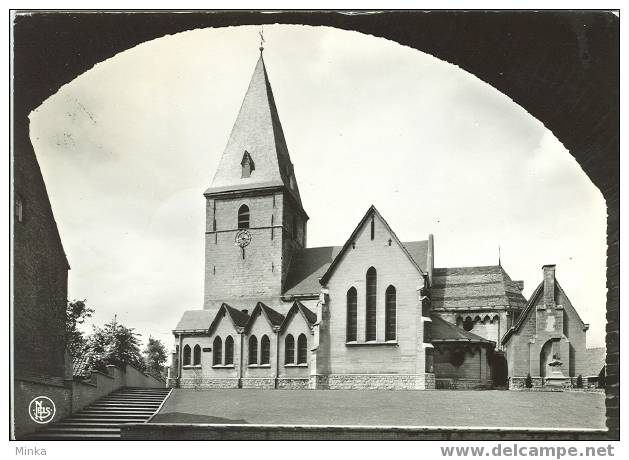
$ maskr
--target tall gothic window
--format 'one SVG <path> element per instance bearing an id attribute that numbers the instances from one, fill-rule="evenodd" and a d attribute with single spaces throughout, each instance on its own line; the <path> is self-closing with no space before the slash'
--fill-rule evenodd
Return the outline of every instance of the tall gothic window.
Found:
<path id="1" fill-rule="evenodd" d="M 198 344 L 196 345 L 195 345 L 193 353 L 193 364 L 196 365 L 200 365 L 201 363 L 201 348 Z"/>
<path id="2" fill-rule="evenodd" d="M 391 284 L 387 289 L 385 295 L 385 341 L 396 340 L 396 288 Z"/>
<path id="3" fill-rule="evenodd" d="M 255 335 L 254 335 L 249 338 L 248 347 L 248 365 L 257 364 L 257 358 L 258 344 L 257 339 Z"/>
<path id="4" fill-rule="evenodd" d="M 298 338 L 297 351 L 297 364 L 307 364 L 307 338 L 304 334 L 300 334 Z"/>
<path id="5" fill-rule="evenodd" d="M 238 211 L 238 228 L 241 229 L 248 229 L 250 226 L 250 216 L 249 207 L 245 204 L 241 205 Z"/>
<path id="6" fill-rule="evenodd" d="M 366 341 L 376 341 L 376 323 L 377 281 L 377 275 L 375 267 L 370 267 L 367 272 L 366 279 Z"/>
<path id="7" fill-rule="evenodd" d="M 218 336 L 215 338 L 213 342 L 213 362 L 212 360 L 213 365 L 221 365 L 222 363 L 222 342 L 221 338 Z"/>
<path id="8" fill-rule="evenodd" d="M 351 287 L 347 292 L 347 309 L 346 338 L 346 342 L 352 342 L 357 340 L 357 292 L 355 288 Z"/>
<path id="9" fill-rule="evenodd" d="M 185 345 L 183 349 L 183 365 L 190 365 L 191 363 L 191 349 L 189 345 Z"/>
<path id="10" fill-rule="evenodd" d="M 293 336 L 290 334 L 288 334 L 285 339 L 285 364 L 294 364 L 295 360 L 295 342 Z"/>
<path id="11" fill-rule="evenodd" d="M 224 364 L 227 365 L 232 365 L 234 361 L 234 342 L 232 337 L 228 336 L 225 341 L 225 347 Z"/>
<path id="12" fill-rule="evenodd" d="M 270 340 L 268 336 L 267 335 L 263 335 L 261 339 L 261 349 L 260 364 L 263 365 L 268 365 L 270 362 Z"/>

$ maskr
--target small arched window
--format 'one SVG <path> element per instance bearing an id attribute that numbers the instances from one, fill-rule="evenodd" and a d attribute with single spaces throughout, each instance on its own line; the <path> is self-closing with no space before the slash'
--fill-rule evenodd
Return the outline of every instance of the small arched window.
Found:
<path id="1" fill-rule="evenodd" d="M 227 365 L 232 365 L 234 361 L 233 362 L 234 356 L 234 344 L 232 336 L 228 336 L 225 341 L 225 345 L 224 364 Z"/>
<path id="2" fill-rule="evenodd" d="M 307 364 L 307 338 L 304 334 L 300 334 L 298 338 L 297 351 L 297 364 Z"/>
<path id="3" fill-rule="evenodd" d="M 347 313 L 346 336 L 346 342 L 353 342 L 357 340 L 357 291 L 353 286 L 347 292 Z"/>
<path id="4" fill-rule="evenodd" d="M 246 229 L 250 228 L 250 214 L 249 207 L 245 204 L 241 205 L 238 211 L 238 229 Z"/>
<path id="5" fill-rule="evenodd" d="M 222 339 L 218 336 L 214 338 L 213 345 L 213 365 L 221 365 L 222 363 Z"/>
<path id="6" fill-rule="evenodd" d="M 252 335 L 249 339 L 248 344 L 248 364 L 250 365 L 257 364 L 257 360 L 258 344 L 256 336 Z"/>
<path id="7" fill-rule="evenodd" d="M 463 329 L 467 331 L 471 331 L 473 329 L 474 325 L 474 323 L 471 317 L 467 316 L 463 323 Z"/>
<path id="8" fill-rule="evenodd" d="M 293 336 L 290 334 L 288 334 L 285 339 L 285 364 L 295 364 L 295 342 Z"/>
<path id="9" fill-rule="evenodd" d="M 376 324 L 377 278 L 377 273 L 375 267 L 370 267 L 367 272 L 366 279 L 366 341 L 376 341 Z"/>
<path id="10" fill-rule="evenodd" d="M 193 364 L 196 365 L 200 365 L 201 363 L 201 348 L 198 344 L 196 345 L 195 345 L 193 353 Z"/>
<path id="11" fill-rule="evenodd" d="M 190 365 L 191 363 L 191 349 L 189 345 L 185 345 L 183 349 L 183 365 Z"/>
<path id="12" fill-rule="evenodd" d="M 261 339 L 261 349 L 260 364 L 263 365 L 268 365 L 270 362 L 270 340 L 268 336 L 267 335 L 263 335 Z"/>
<path id="13" fill-rule="evenodd" d="M 396 339 L 396 288 L 391 284 L 387 289 L 385 293 L 385 341 L 391 341 Z"/>

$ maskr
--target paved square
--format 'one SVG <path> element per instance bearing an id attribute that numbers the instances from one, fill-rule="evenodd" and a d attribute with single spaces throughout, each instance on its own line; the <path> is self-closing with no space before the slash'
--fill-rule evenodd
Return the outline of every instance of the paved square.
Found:
<path id="1" fill-rule="evenodd" d="M 175 389 L 152 422 L 157 423 L 215 423 L 315 425 L 414 426 L 499 427 L 577 428 L 605 429 L 605 395 L 598 393 L 560 392 L 476 391 L 374 391 L 340 390 L 319 391 L 307 390 L 201 390 Z"/>

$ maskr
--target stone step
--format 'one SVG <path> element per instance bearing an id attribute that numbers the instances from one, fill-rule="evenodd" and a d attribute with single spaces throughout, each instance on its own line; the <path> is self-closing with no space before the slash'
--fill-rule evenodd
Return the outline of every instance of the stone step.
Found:
<path id="1" fill-rule="evenodd" d="M 52 433 L 46 431 L 34 434 L 28 437 L 29 440 L 120 440 L 121 438 L 120 433 Z"/>
<path id="2" fill-rule="evenodd" d="M 136 419 L 141 419 L 143 421 L 149 418 L 152 414 L 145 413 L 139 414 L 128 413 L 118 414 L 114 414 L 106 412 L 102 412 L 100 413 L 77 413 L 73 415 L 73 418 L 82 419 L 101 419 L 99 418 L 108 419 L 119 419 L 123 420 Z"/>
<path id="3" fill-rule="evenodd" d="M 46 430 L 47 433 L 70 434 L 120 434 L 120 427 L 60 427 L 52 426 Z"/>
<path id="4" fill-rule="evenodd" d="M 149 417 L 131 417 L 127 418 L 113 417 L 104 418 L 96 417 L 91 418 L 87 417 L 76 417 L 65 419 L 59 424 L 64 424 L 68 423 L 73 424 L 86 424 L 99 423 L 114 424 L 137 423 L 141 423 L 146 421 Z"/>

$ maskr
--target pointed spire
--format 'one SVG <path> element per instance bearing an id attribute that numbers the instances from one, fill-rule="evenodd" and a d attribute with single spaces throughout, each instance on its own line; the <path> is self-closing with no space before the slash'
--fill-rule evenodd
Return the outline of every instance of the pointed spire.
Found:
<path id="1" fill-rule="evenodd" d="M 206 193 L 251 189 L 283 185 L 301 206 L 300 196 L 292 165 L 265 65 L 262 52 L 257 63 L 238 115 L 210 187 Z M 242 174 L 241 163 L 246 151 L 251 161 L 255 163 L 255 168 L 247 178 Z M 260 32 L 262 44 L 265 40 Z"/>
<path id="2" fill-rule="evenodd" d="M 498 266 L 501 266 L 501 248 L 499 243 L 498 248 Z"/>

